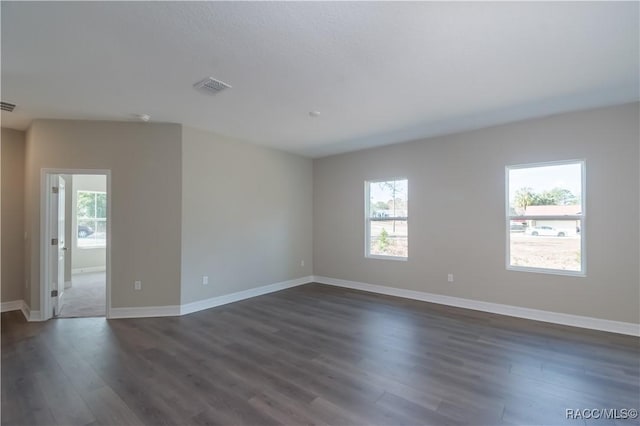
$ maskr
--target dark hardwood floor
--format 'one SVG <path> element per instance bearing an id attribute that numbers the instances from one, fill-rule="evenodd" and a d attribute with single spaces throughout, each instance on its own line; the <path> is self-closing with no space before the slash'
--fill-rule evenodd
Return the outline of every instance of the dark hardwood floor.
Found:
<path id="1" fill-rule="evenodd" d="M 220 424 L 225 425 L 302 425 L 535 424 L 539 425 L 640 424 L 638 420 L 566 420 L 566 409 L 638 409 L 640 396 L 640 342 L 638 338 L 547 324 L 315 284 L 311 284 L 180 317 L 116 320 L 96 318 L 60 319 L 42 323 L 27 323 L 19 312 L 2 313 L 2 425 Z"/>

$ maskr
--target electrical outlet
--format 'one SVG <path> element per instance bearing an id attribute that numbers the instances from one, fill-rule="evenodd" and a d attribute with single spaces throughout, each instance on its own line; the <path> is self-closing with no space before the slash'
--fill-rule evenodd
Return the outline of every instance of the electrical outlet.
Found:
<path id="1" fill-rule="evenodd" d="M 134 284 L 134 290 L 139 291 L 142 289 L 141 286 L 141 281 L 135 281 Z"/>
<path id="2" fill-rule="evenodd" d="M 448 282 L 454 282 L 454 278 L 452 273 L 449 273 L 447 279 Z"/>
<path id="3" fill-rule="evenodd" d="M 209 283 L 209 277 L 207 276 L 203 276 L 202 279 L 202 284 L 204 285 L 208 285 Z"/>

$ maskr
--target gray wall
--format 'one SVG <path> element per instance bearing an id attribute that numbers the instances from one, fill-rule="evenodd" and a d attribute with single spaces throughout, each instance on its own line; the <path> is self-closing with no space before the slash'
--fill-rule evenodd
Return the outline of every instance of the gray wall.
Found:
<path id="1" fill-rule="evenodd" d="M 77 228 L 77 192 L 82 190 L 106 192 L 107 188 L 106 176 L 102 175 L 85 175 L 75 174 L 73 181 L 73 189 L 66 195 L 73 200 L 71 209 L 72 213 L 69 228 L 74 230 L 70 239 L 72 246 L 72 270 L 74 273 L 79 272 L 83 272 L 88 269 L 90 271 L 104 270 L 106 266 L 106 248 L 100 247 L 96 248 L 78 247 Z"/>
<path id="2" fill-rule="evenodd" d="M 34 311 L 39 309 L 40 172 L 41 168 L 104 169 L 112 170 L 112 307 L 132 307 L 177 305 L 305 276 L 318 275 L 506 304 L 628 322 L 640 322 L 639 231 L 639 158 L 638 103 L 568 114 L 314 160 L 250 145 L 179 125 L 45 120 L 36 120 L 26 135 L 25 153 L 7 151 L 8 132 L 2 129 L 2 301 L 24 298 Z M 505 267 L 504 202 L 504 165 L 584 158 L 587 166 L 587 278 L 507 271 Z M 408 176 L 410 188 L 410 256 L 407 262 L 364 259 L 364 181 L 368 179 Z M 20 191 L 6 190 L 7 176 L 21 176 L 19 155 L 25 155 L 24 228 L 27 232 L 25 275 L 7 278 L 7 266 L 24 264 L 6 257 L 17 252 L 5 249 L 11 238 L 22 237 L 20 202 L 5 202 L 6 197 L 21 198 Z M 22 295 L 18 284 L 16 292 L 5 283 L 26 281 L 30 288 Z M 12 206 L 18 222 L 10 228 L 6 220 Z M 133 280 L 143 281 L 143 291 L 133 291 Z M 446 283 L 448 272 L 455 273 L 455 283 Z M 209 286 L 202 286 L 202 275 L 209 275 Z"/>
<path id="3" fill-rule="evenodd" d="M 134 307 L 175 305 L 180 302 L 181 180 L 181 125 L 167 124 L 49 120 L 35 120 L 27 133 L 26 154 L 26 191 L 27 269 L 30 288 L 25 297 L 32 310 L 40 309 L 40 214 L 40 174 L 42 168 L 91 169 L 110 169 L 112 174 L 111 200 L 112 204 L 112 307 Z M 143 291 L 133 291 L 133 280 L 142 280 Z"/>
<path id="4" fill-rule="evenodd" d="M 24 252 L 25 248 L 24 239 L 24 178 L 25 136 L 24 132 L 2 128 L 0 141 L 1 199 L 1 293 L 0 297 L 2 302 L 14 301 L 23 299 L 24 280 Z"/>
<path id="5" fill-rule="evenodd" d="M 314 161 L 314 271 L 316 275 L 511 305 L 634 323 L 640 322 L 639 233 L 639 107 L 638 103 L 560 115 L 458 134 L 324 158 Z M 505 166 L 567 159 L 586 159 L 587 247 L 587 278 L 510 271 L 505 269 Z M 403 176 L 409 178 L 409 258 L 407 262 L 368 259 L 364 258 L 364 180 Z M 448 272 L 454 273 L 455 283 L 447 283 Z"/>
<path id="6" fill-rule="evenodd" d="M 182 303 L 186 303 L 305 276 L 312 275 L 312 161 L 298 156 L 227 139 L 208 132 L 183 127 L 182 231 Z M 202 275 L 209 276 L 209 285 L 202 285 Z M 300 266 L 303 259 L 306 266 Z"/>

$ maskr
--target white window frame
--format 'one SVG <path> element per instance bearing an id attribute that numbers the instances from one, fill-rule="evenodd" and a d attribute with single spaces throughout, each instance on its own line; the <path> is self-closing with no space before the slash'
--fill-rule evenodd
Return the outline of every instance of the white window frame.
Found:
<path id="1" fill-rule="evenodd" d="M 80 225 L 81 220 L 85 222 L 92 221 L 97 225 L 97 222 L 107 222 L 107 218 L 98 218 L 96 217 L 92 218 L 80 217 L 77 212 L 78 208 L 77 204 L 79 199 L 79 194 L 81 193 L 104 194 L 106 198 L 108 194 L 104 191 L 86 190 L 80 189 L 76 191 L 76 204 L 75 208 L 76 214 L 75 221 L 76 219 L 75 233 L 74 238 L 75 236 L 76 244 L 78 249 L 87 249 L 106 248 L 106 238 L 104 243 L 100 243 L 86 244 L 80 245 L 78 241 L 78 228 Z M 97 212 L 97 196 L 94 200 L 94 211 Z M 95 226 L 95 232 L 97 232 L 97 226 Z"/>
<path id="2" fill-rule="evenodd" d="M 587 233 L 586 214 L 586 161 L 583 159 L 574 159 L 572 160 L 567 160 L 511 165 L 505 167 L 505 204 L 506 258 L 506 269 L 513 271 L 540 273 L 558 275 L 581 277 L 586 277 L 586 237 Z M 571 165 L 572 164 L 579 164 L 581 169 L 581 215 L 545 216 L 519 216 L 510 214 L 509 171 L 516 169 L 524 169 L 549 166 Z M 580 257 L 581 271 L 576 271 L 534 267 L 528 267 L 511 265 L 510 249 L 511 229 L 511 220 L 580 220 L 580 228 L 581 250 Z"/>
<path id="3" fill-rule="evenodd" d="M 375 183 L 395 181 L 400 181 L 402 180 L 407 181 L 407 202 L 409 199 L 409 179 L 406 177 L 400 177 L 396 178 L 380 179 L 365 180 L 365 207 L 364 211 L 365 217 L 365 258 L 385 260 L 404 261 L 408 260 L 409 247 L 407 246 L 407 257 L 403 256 L 379 255 L 370 253 L 370 224 L 371 220 L 370 185 Z M 390 217 L 386 220 L 404 220 L 407 224 L 407 245 L 409 240 L 409 234 L 408 205 L 407 208 L 407 217 Z"/>

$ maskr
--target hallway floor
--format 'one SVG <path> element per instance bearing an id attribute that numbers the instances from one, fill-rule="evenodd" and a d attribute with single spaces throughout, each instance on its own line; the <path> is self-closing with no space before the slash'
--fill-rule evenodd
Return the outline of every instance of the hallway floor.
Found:
<path id="1" fill-rule="evenodd" d="M 59 317 L 63 318 L 76 317 L 90 317 L 105 316 L 106 296 L 105 288 L 106 284 L 106 272 L 92 272 L 72 275 L 72 287 L 65 290 L 64 297 L 64 304 Z"/>

